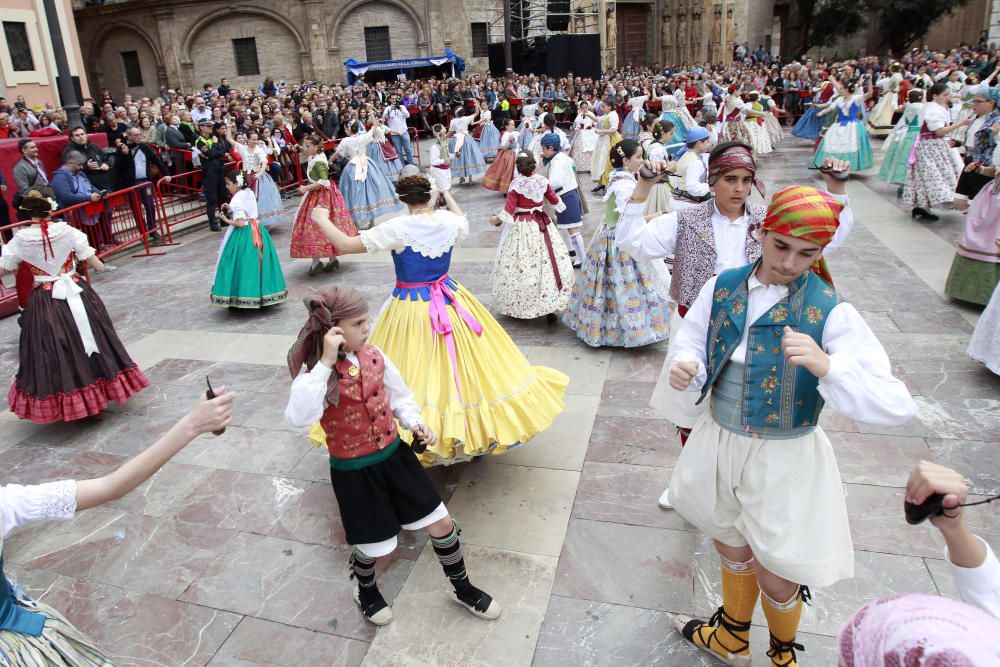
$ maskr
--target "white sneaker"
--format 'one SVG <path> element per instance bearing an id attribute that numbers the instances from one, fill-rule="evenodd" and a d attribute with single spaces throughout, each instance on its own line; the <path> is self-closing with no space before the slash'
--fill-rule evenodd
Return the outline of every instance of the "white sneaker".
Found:
<path id="1" fill-rule="evenodd" d="M 108 263 L 104 263 L 104 271 L 107 272 L 112 272 L 116 271 L 118 267 L 115 266 Z"/>
<path id="2" fill-rule="evenodd" d="M 673 508 L 669 501 L 669 487 L 667 487 L 662 493 L 658 501 L 659 506 L 663 509 L 668 510 Z"/>

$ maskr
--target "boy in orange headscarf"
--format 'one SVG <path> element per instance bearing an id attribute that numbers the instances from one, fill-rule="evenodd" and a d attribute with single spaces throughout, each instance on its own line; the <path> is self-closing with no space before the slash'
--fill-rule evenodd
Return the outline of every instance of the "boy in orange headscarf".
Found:
<path id="1" fill-rule="evenodd" d="M 721 558 L 723 604 L 709 622 L 678 615 L 675 626 L 687 640 L 731 665 L 750 666 L 749 624 L 759 597 L 769 625 L 771 665 L 797 665 L 795 639 L 808 586 L 826 586 L 853 575 L 854 558 L 841 479 L 830 442 L 817 423 L 825 401 L 842 415 L 864 422 L 898 426 L 911 418 L 917 409 L 904 384 L 894 377 L 882 346 L 853 306 L 840 300 L 823 261 L 823 252 L 837 231 L 842 204 L 829 193 L 812 187 L 792 186 L 777 193 L 768 208 L 761 230 L 761 257 L 749 265 L 725 271 L 707 281 L 685 317 L 668 359 L 671 386 L 675 391 L 700 392 L 699 404 L 711 393 L 710 409 L 698 419 L 674 469 L 668 498 L 679 514 L 713 539 Z"/>

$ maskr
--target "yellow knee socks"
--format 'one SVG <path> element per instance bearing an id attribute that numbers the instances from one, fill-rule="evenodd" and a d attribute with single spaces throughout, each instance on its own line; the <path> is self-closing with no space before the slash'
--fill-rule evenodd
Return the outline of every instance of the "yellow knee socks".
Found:
<path id="1" fill-rule="evenodd" d="M 765 593 L 761 593 L 763 611 L 767 619 L 770 633 L 770 649 L 767 654 L 771 659 L 772 665 L 776 667 L 797 667 L 796 650 L 800 651 L 804 650 L 803 646 L 794 642 L 800 622 L 803 604 L 803 589 L 799 588 L 790 599 L 784 602 L 775 601 Z"/>
<path id="2" fill-rule="evenodd" d="M 708 623 L 699 622 L 684 633 L 690 641 L 715 653 L 731 664 L 730 656 L 750 656 L 749 641 L 750 622 L 760 593 L 760 589 L 752 565 L 753 561 L 735 562 L 722 558 L 722 581 L 723 604 Z"/>

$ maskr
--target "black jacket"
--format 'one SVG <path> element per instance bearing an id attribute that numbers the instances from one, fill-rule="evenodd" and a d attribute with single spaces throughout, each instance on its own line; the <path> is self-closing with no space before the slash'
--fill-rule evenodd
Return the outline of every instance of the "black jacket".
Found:
<path id="1" fill-rule="evenodd" d="M 82 153 L 86 158 L 87 162 L 84 166 L 84 173 L 88 180 L 98 189 L 109 189 L 110 175 L 113 169 L 101 170 L 100 165 L 107 164 L 113 168 L 113 160 L 108 157 L 100 147 L 89 141 L 85 145 L 81 146 L 70 140 L 62 151 L 60 164 L 64 164 L 68 155 L 72 152 Z M 98 169 L 91 169 L 88 163 L 92 160 L 98 163 Z"/>
<path id="2" fill-rule="evenodd" d="M 124 189 L 136 185 L 135 153 L 141 151 L 146 158 L 147 172 L 147 179 L 152 180 L 149 176 L 149 171 L 152 166 L 156 166 L 160 171 L 161 175 L 169 175 L 169 170 L 159 156 L 145 144 L 140 143 L 134 145 L 126 144 L 130 150 L 126 154 L 119 148 L 114 164 L 114 179 L 117 189 Z"/>

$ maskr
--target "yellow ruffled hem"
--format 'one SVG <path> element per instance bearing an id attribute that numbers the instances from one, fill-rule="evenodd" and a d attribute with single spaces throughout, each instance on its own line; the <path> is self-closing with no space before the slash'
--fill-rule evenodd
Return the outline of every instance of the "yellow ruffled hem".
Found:
<path id="1" fill-rule="evenodd" d="M 482 326 L 482 335 L 477 337 L 450 305 L 448 309 L 453 327 L 461 395 L 455 383 L 455 376 L 444 339 L 431 331 L 428 302 L 394 299 L 386 306 L 370 338 L 398 368 L 420 407 L 423 421 L 437 436 L 438 442 L 418 457 L 425 466 L 458 462 L 486 454 L 498 455 L 525 443 L 549 426 L 564 407 L 564 396 L 570 380 L 566 375 L 551 368 L 532 366 L 492 315 L 460 285 L 456 291 L 459 302 Z M 318 445 L 325 445 L 325 434 L 318 424 L 313 427 L 310 437 Z M 411 434 L 401 429 L 403 440 L 411 440 Z"/>

